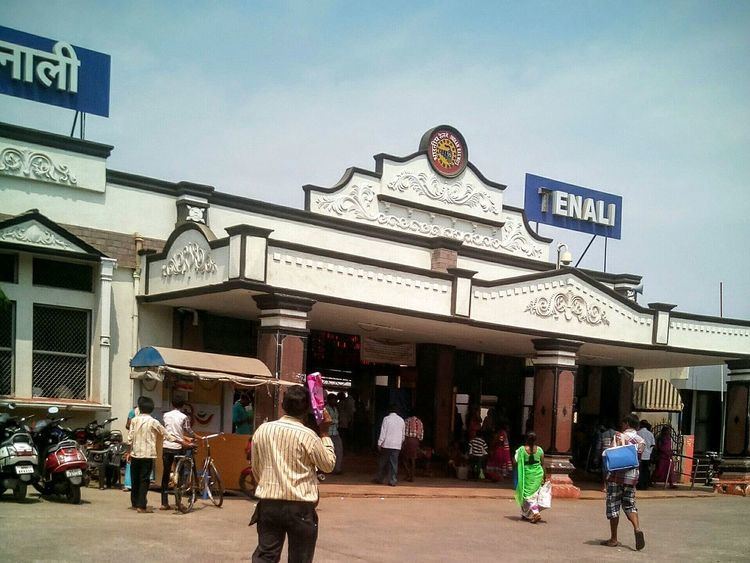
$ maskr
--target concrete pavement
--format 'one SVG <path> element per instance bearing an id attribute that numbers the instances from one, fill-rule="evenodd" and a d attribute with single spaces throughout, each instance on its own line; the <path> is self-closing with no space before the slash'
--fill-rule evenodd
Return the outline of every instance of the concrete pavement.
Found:
<path id="1" fill-rule="evenodd" d="M 708 498 L 642 499 L 638 501 L 647 544 L 643 553 L 633 551 L 633 533 L 623 518 L 621 525 L 623 547 L 612 549 L 598 545 L 609 533 L 602 500 L 553 501 L 553 509 L 544 513 L 546 522 L 535 526 L 519 520 L 516 504 L 507 498 L 322 498 L 319 506 L 320 530 L 316 561 L 428 561 L 567 560 L 588 561 L 649 559 L 715 561 L 748 560 L 750 544 L 745 517 L 750 499 L 719 495 Z M 105 491 L 86 489 L 82 506 L 39 499 L 35 494 L 24 504 L 13 503 L 6 494 L 0 504 L 0 561 L 185 561 L 232 561 L 246 559 L 256 544 L 256 530 L 246 526 L 255 504 L 240 497 L 227 498 L 221 510 L 200 499 L 193 514 L 183 515 L 165 511 L 141 515 L 127 509 L 129 496 L 117 490 Z M 158 493 L 151 492 L 149 502 L 158 503 Z"/>

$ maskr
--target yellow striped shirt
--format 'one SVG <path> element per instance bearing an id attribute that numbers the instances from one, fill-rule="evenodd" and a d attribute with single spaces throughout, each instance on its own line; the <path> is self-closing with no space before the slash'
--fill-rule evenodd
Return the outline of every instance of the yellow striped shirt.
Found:
<path id="1" fill-rule="evenodd" d="M 254 475 L 258 483 L 255 494 L 262 499 L 269 499 L 312 502 L 318 502 L 318 483 L 316 473 L 316 467 L 325 472 L 331 472 L 334 468 L 336 459 L 332 440 L 327 437 L 321 438 L 312 430 L 304 426 L 300 420 L 289 416 L 284 416 L 278 420 L 261 424 L 252 437 L 252 466 Z"/>

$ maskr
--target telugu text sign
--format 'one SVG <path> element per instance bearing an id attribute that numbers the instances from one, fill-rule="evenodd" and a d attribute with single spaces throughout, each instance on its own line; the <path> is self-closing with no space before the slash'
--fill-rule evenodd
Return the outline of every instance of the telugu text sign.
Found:
<path id="1" fill-rule="evenodd" d="M 551 225 L 558 227 L 617 239 L 621 239 L 622 197 L 530 174 L 526 174 L 525 198 L 524 209 L 528 220 Z"/>
<path id="2" fill-rule="evenodd" d="M 83 112 L 108 117 L 111 56 L 66 43 L 30 34 L 9 28 L 0 26 L 0 93 Z"/>

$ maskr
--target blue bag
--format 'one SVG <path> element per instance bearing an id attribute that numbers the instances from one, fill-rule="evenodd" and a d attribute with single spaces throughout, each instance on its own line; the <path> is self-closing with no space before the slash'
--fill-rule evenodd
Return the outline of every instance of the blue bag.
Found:
<path id="1" fill-rule="evenodd" d="M 617 446 L 606 449 L 602 454 L 605 471 L 610 472 L 628 470 L 639 467 L 639 463 L 637 449 L 633 443 L 628 445 Z"/>

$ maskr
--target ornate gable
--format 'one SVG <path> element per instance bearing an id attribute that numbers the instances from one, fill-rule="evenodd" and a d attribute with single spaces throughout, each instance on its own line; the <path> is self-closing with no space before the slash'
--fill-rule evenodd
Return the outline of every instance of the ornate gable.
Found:
<path id="1" fill-rule="evenodd" d="M 341 181 L 330 189 L 306 185 L 306 209 L 313 212 L 377 226 L 387 229 L 430 237 L 446 237 L 461 241 L 465 245 L 501 253 L 545 261 L 549 259 L 549 240 L 538 236 L 531 231 L 522 210 L 503 206 L 503 191 L 506 186 L 487 180 L 468 160 L 468 150 L 461 134 L 451 126 L 438 126 L 424 135 L 418 152 L 406 157 L 398 157 L 382 154 L 376 155 L 376 172 L 354 168 L 348 169 Z"/>
<path id="2" fill-rule="evenodd" d="M 0 223 L 0 247 L 4 246 L 21 250 L 40 251 L 47 253 L 59 254 L 79 258 L 98 259 L 105 255 L 34 209 L 30 211 L 7 220 Z"/>

